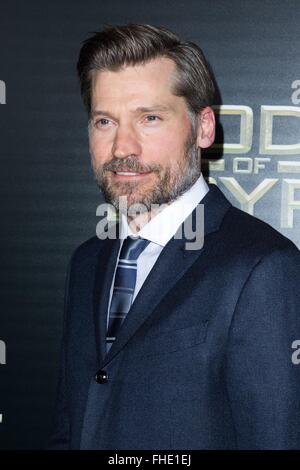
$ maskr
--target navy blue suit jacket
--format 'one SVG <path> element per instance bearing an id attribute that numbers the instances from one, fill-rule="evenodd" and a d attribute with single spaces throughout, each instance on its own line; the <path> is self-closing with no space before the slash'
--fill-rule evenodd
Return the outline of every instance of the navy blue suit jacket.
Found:
<path id="1" fill-rule="evenodd" d="M 111 350 L 105 355 L 106 318 L 109 296 L 120 240 L 91 238 L 76 249 L 70 262 L 66 286 L 65 311 L 60 373 L 54 428 L 49 447 L 61 449 L 300 449 L 300 366 L 292 362 L 292 342 L 300 338 L 300 253 L 293 243 L 263 222 L 233 207 L 216 186 L 210 184 L 210 190 L 202 201 L 205 213 L 205 236 L 203 249 L 184 250 L 185 240 L 172 238 L 162 252 L 138 294 Z M 107 373 L 107 383 L 98 384 L 94 376 L 99 369 Z"/>

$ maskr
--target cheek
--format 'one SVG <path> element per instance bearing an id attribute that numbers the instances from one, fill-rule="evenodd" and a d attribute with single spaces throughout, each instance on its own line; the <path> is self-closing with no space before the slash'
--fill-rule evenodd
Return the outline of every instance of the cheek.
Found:
<path id="1" fill-rule="evenodd" d="M 110 151 L 110 147 L 102 138 L 101 140 L 92 135 L 89 138 L 89 151 L 92 158 L 97 161 L 101 162 L 109 159 Z"/>
<path id="2" fill-rule="evenodd" d="M 152 162 L 171 164 L 182 157 L 184 146 L 184 138 L 180 135 L 172 134 L 174 135 L 164 135 L 156 136 L 156 138 L 153 137 L 146 142 L 144 142 L 143 151 L 145 158 L 154 161 Z"/>

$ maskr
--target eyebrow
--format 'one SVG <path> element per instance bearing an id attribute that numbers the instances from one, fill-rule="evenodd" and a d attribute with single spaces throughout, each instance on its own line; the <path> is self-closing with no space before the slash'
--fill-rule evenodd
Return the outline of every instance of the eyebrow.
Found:
<path id="1" fill-rule="evenodd" d="M 161 105 L 154 105 L 150 107 L 140 107 L 136 108 L 133 112 L 135 114 L 141 113 L 156 112 L 169 112 L 173 110 L 173 108 L 169 106 Z M 91 116 L 93 117 L 101 115 L 107 116 L 111 118 L 114 118 L 112 114 L 110 112 L 103 110 L 96 110 L 92 111 Z"/>

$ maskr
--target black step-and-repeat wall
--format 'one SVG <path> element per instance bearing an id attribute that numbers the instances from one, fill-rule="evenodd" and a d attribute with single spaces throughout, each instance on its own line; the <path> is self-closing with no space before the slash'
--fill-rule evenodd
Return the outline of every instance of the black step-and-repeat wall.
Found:
<path id="1" fill-rule="evenodd" d="M 81 102 L 76 74 L 76 63 L 81 42 L 89 33 L 100 29 L 103 25 L 133 22 L 151 23 L 168 27 L 185 39 L 197 42 L 204 50 L 213 68 L 221 93 L 215 110 L 219 117 L 218 142 L 211 153 L 206 154 L 203 166 L 210 180 L 215 182 L 233 204 L 269 223 L 300 246 L 300 2 L 296 0 L 184 0 L 136 0 L 107 2 L 103 0 L 35 0 L 2 0 L 0 7 L 0 81 L 1 232 L 0 393 L 0 448 L 5 449 L 38 449 L 43 447 L 49 432 L 57 379 L 57 366 L 62 327 L 64 284 L 67 263 L 74 248 L 84 240 L 94 235 L 97 223 L 96 208 L 103 200 L 93 180 L 88 151 L 86 117 Z"/>

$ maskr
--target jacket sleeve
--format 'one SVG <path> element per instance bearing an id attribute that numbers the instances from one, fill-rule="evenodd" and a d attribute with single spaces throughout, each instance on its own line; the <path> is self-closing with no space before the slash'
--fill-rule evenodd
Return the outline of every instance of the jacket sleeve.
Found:
<path id="1" fill-rule="evenodd" d="M 292 243 L 283 248 L 276 250 L 258 261 L 245 283 L 236 306 L 230 329 L 225 364 L 225 373 L 229 400 L 231 404 L 232 415 L 236 433 L 236 445 L 238 449 L 300 449 L 300 365 L 293 361 L 293 342 L 300 339 L 300 253 Z"/>
<path id="2" fill-rule="evenodd" d="M 68 265 L 65 283 L 64 310 L 63 331 L 60 353 L 59 366 L 59 374 L 53 420 L 51 436 L 46 445 L 46 448 L 50 450 L 65 450 L 69 449 L 70 443 L 70 425 L 68 409 L 68 393 L 66 381 L 66 350 L 67 328 L 67 322 L 69 306 L 70 288 L 70 276 L 73 256 Z"/>

